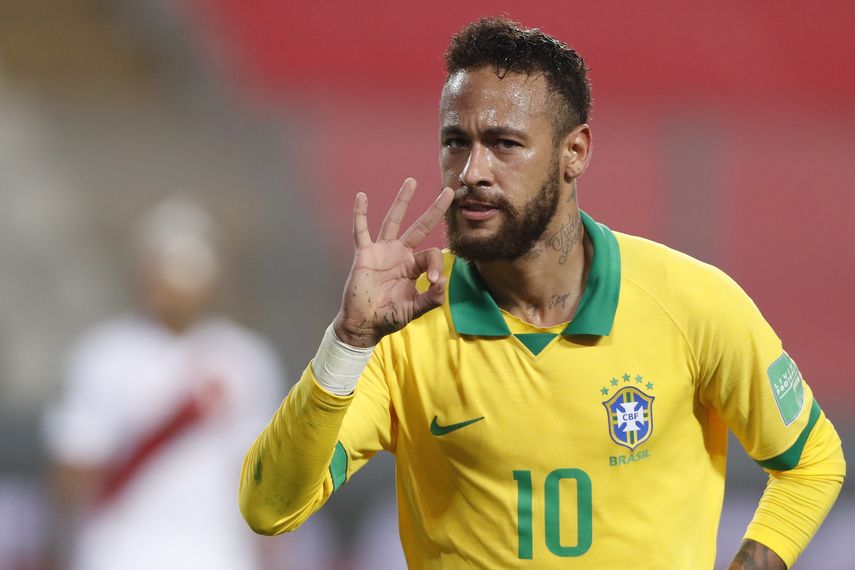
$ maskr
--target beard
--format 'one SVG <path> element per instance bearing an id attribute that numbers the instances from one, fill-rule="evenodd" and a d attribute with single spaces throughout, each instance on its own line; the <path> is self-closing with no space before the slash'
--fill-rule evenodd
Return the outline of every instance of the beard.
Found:
<path id="1" fill-rule="evenodd" d="M 505 261 L 517 259 L 529 253 L 541 239 L 557 211 L 560 193 L 559 186 L 558 158 L 556 153 L 553 158 L 547 179 L 537 194 L 520 208 L 515 207 L 503 196 L 491 197 L 481 188 L 468 188 L 465 194 L 456 197 L 445 215 L 447 239 L 449 248 L 453 254 L 469 261 Z M 488 203 L 502 212 L 504 218 L 498 230 L 492 236 L 477 238 L 469 236 L 461 228 L 456 214 L 463 199 L 471 199 Z"/>

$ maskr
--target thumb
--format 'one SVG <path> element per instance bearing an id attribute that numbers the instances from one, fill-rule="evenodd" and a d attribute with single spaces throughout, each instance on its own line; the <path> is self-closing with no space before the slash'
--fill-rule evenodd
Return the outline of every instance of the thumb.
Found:
<path id="1" fill-rule="evenodd" d="M 431 284 L 427 290 L 417 295 L 414 304 L 414 312 L 413 319 L 417 318 L 431 310 L 440 306 L 445 302 L 445 291 L 446 277 L 440 277 L 436 282 Z"/>

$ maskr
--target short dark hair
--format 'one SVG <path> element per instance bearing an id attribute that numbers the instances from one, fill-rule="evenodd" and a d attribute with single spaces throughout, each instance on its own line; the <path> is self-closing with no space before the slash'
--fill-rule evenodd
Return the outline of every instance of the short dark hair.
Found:
<path id="1" fill-rule="evenodd" d="M 469 70 L 492 65 L 500 78 L 511 72 L 526 74 L 543 73 L 549 88 L 557 98 L 555 137 L 562 137 L 575 127 L 588 121 L 591 104 L 590 86 L 584 61 L 577 52 L 560 41 L 536 29 L 526 29 L 519 24 L 503 17 L 482 18 L 468 25 L 452 37 L 450 45 L 444 56 L 448 77 L 461 70 Z"/>

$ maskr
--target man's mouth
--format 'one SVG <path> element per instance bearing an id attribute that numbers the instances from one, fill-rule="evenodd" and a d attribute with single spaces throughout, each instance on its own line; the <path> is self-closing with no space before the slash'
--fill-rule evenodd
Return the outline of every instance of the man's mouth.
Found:
<path id="1" fill-rule="evenodd" d="M 493 204 L 478 202 L 470 202 L 468 203 L 464 203 L 460 206 L 466 209 L 477 211 L 484 211 L 497 208 Z"/>
<path id="2" fill-rule="evenodd" d="M 463 200 L 458 206 L 458 208 L 465 218 L 478 221 L 485 220 L 494 216 L 500 209 L 494 204 L 486 202 L 467 200 Z"/>

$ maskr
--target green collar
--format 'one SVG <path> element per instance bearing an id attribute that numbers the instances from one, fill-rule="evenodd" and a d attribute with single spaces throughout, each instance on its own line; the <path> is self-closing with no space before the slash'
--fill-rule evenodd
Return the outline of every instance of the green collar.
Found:
<path id="1" fill-rule="evenodd" d="M 580 211 L 583 226 L 593 245 L 594 254 L 583 296 L 572 320 L 561 334 L 568 335 L 586 334 L 606 337 L 611 331 L 619 298 L 621 273 L 620 252 L 616 238 L 609 228 L 595 221 L 584 212 Z M 449 302 L 453 324 L 458 334 L 481 336 L 510 336 L 510 331 L 496 303 L 488 291 L 475 265 L 455 257 L 449 284 Z"/>

